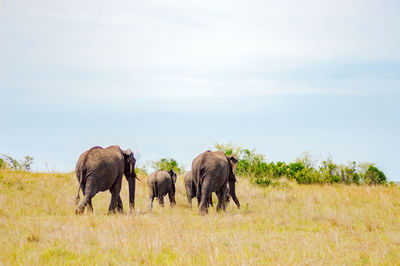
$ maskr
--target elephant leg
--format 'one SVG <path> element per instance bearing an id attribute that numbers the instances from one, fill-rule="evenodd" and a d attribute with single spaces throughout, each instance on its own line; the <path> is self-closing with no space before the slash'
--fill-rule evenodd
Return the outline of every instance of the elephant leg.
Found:
<path id="1" fill-rule="evenodd" d="M 149 195 L 149 208 L 152 209 L 153 208 L 153 204 L 154 196 L 153 195 Z"/>
<path id="2" fill-rule="evenodd" d="M 164 196 L 159 195 L 158 197 L 159 203 L 161 206 L 162 207 L 164 207 Z"/>
<path id="3" fill-rule="evenodd" d="M 76 214 L 78 215 L 84 213 L 85 208 L 88 204 L 90 205 L 89 210 L 92 209 L 91 199 L 97 194 L 97 192 L 96 188 L 93 183 L 93 178 L 89 177 L 87 178 L 87 182 L 84 187 L 85 187 L 85 189 L 83 193 L 84 194 L 84 198 L 82 202 L 78 206 L 75 211 Z"/>
<path id="4" fill-rule="evenodd" d="M 111 213 L 115 213 L 117 209 L 117 211 L 121 212 L 124 210 L 118 208 L 118 204 L 120 197 L 120 195 L 122 176 L 118 179 L 117 179 L 113 186 L 110 189 L 110 193 L 112 194 L 108 212 Z M 122 200 L 121 203 L 122 205 Z"/>
<path id="5" fill-rule="evenodd" d="M 111 213 L 115 213 L 115 211 L 117 207 L 117 203 L 118 199 L 115 193 L 110 193 L 112 194 L 111 199 L 109 206 L 109 208 L 108 213 L 110 214 Z"/>
<path id="6" fill-rule="evenodd" d="M 176 205 L 175 196 L 176 195 L 172 192 L 169 192 L 168 194 L 169 198 L 170 206 L 173 207 Z"/>
<path id="7" fill-rule="evenodd" d="M 211 195 L 212 191 L 211 190 L 211 186 L 207 185 L 207 183 L 203 183 L 203 185 L 201 189 L 201 198 L 199 207 L 201 216 L 202 215 L 204 215 L 208 213 L 208 209 L 209 199 Z"/>
<path id="8" fill-rule="evenodd" d="M 149 188 L 149 208 L 152 209 L 153 207 L 153 201 L 155 197 L 155 195 L 153 189 Z"/>
<path id="9" fill-rule="evenodd" d="M 87 206 L 87 210 L 91 213 L 93 213 L 92 199 L 90 199 Z"/>
<path id="10" fill-rule="evenodd" d="M 212 194 L 212 192 L 209 199 L 209 204 L 212 208 L 213 206 Z"/>
<path id="11" fill-rule="evenodd" d="M 187 196 L 188 204 L 188 205 L 191 210 L 192 206 L 192 196 L 188 194 Z"/>
<path id="12" fill-rule="evenodd" d="M 80 205 L 76 208 L 75 213 L 78 215 L 84 213 L 85 208 L 89 203 L 89 209 L 93 210 L 91 203 L 91 198 L 97 193 L 88 193 L 87 196 L 84 197 L 84 199 Z"/>
<path id="13" fill-rule="evenodd" d="M 122 201 L 120 197 L 120 195 L 118 195 L 117 210 L 117 211 L 122 213 L 123 211 L 123 205 Z"/>
<path id="14" fill-rule="evenodd" d="M 192 190 L 191 185 L 185 184 L 185 187 L 187 195 L 188 205 L 191 210 L 192 207 L 192 199 L 194 196 Z"/>
<path id="15" fill-rule="evenodd" d="M 227 190 L 226 187 L 226 183 L 220 190 L 217 194 L 218 200 L 217 207 L 217 211 L 220 211 L 221 209 L 225 211 L 226 205 L 226 201 L 225 203 Z"/>

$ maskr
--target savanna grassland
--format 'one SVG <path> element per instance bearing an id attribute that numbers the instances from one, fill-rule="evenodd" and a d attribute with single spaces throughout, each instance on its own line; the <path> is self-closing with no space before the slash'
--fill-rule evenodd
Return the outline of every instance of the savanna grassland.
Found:
<path id="1" fill-rule="evenodd" d="M 156 202 L 153 211 L 148 210 L 148 193 L 145 176 L 140 176 L 142 182 L 137 182 L 136 195 L 136 208 L 133 214 L 107 215 L 110 194 L 106 192 L 97 194 L 93 200 L 94 214 L 74 215 L 74 200 L 78 185 L 74 173 L 62 174 L 28 173 L 5 169 L 0 171 L 0 263 L 5 265 L 12 264 L 38 265 L 43 264 L 178 264 L 182 265 L 211 264 L 257 265 L 262 264 L 306 264 L 310 265 L 347 264 L 351 265 L 374 264 L 392 265 L 400 263 L 400 190 L 399 186 L 313 185 L 301 185 L 289 182 L 281 186 L 263 188 L 249 184 L 248 179 L 240 178 L 236 188 L 242 207 L 239 211 L 232 202 L 225 213 L 216 213 L 213 208 L 207 216 L 200 216 L 197 208 L 188 209 L 182 177 L 178 177 L 176 207 L 170 209 L 167 197 L 164 210 Z M 128 208 L 128 185 L 124 179 L 121 195 L 126 213 Z"/>

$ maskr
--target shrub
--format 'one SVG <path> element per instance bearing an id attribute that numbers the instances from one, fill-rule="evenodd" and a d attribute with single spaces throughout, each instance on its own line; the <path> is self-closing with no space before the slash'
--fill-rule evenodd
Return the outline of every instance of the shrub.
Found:
<path id="1" fill-rule="evenodd" d="M 0 158 L 0 169 L 1 169 L 5 168 L 5 164 L 4 160 Z"/>
<path id="2" fill-rule="evenodd" d="M 360 176 L 356 169 L 356 162 L 353 162 L 347 166 L 340 166 L 340 178 L 342 183 L 349 184 L 360 184 Z"/>
<path id="3" fill-rule="evenodd" d="M 183 174 L 184 172 L 184 171 L 183 167 L 178 165 L 177 161 L 172 158 L 163 158 L 158 161 L 152 161 L 151 164 L 152 168 L 156 170 L 166 170 L 168 171 L 173 170 L 178 174 Z"/>
<path id="4" fill-rule="evenodd" d="M 29 171 L 31 170 L 31 166 L 33 163 L 34 158 L 30 156 L 24 156 L 23 159 L 19 160 L 16 159 L 9 155 L 3 155 L 3 157 L 7 162 L 8 165 L 14 170 L 25 171 Z"/>
<path id="5" fill-rule="evenodd" d="M 381 171 L 376 167 L 372 165 L 370 165 L 363 177 L 365 183 L 368 184 L 385 184 L 387 183 L 387 179 L 384 173 Z"/>
<path id="6" fill-rule="evenodd" d="M 369 184 L 387 184 L 386 175 L 370 163 L 361 163 L 357 166 L 356 162 L 352 162 L 346 165 L 339 165 L 334 163 L 331 157 L 328 157 L 317 166 L 317 161 L 313 160 L 309 152 L 303 152 L 301 156 L 294 162 L 287 164 L 284 162 L 273 162 L 267 163 L 263 154 L 257 153 L 254 149 L 252 150 L 233 145 L 232 143 L 224 144 L 214 143 L 214 149 L 223 151 L 228 156 L 234 153 L 238 157 L 238 162 L 236 174 L 240 176 L 246 176 L 250 178 L 251 182 L 260 185 L 270 185 L 275 183 L 271 180 L 286 177 L 291 180 L 295 180 L 301 184 L 316 184 L 331 183 L 358 184 L 362 183 Z"/>
<path id="7" fill-rule="evenodd" d="M 302 171 L 305 167 L 302 162 L 297 162 L 289 164 L 288 169 L 288 177 L 292 179 L 295 178 L 298 173 Z"/>

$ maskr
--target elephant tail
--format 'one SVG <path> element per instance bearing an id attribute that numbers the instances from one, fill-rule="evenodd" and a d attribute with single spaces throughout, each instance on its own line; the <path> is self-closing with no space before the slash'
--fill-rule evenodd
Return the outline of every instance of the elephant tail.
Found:
<path id="1" fill-rule="evenodd" d="M 80 199 L 80 195 L 79 193 L 82 188 L 82 184 L 84 179 L 85 173 L 87 171 L 77 171 L 77 175 L 79 183 L 77 195 L 75 199 L 75 205 L 77 205 L 78 204 Z M 83 193 L 83 190 L 82 191 Z"/>
<path id="2" fill-rule="evenodd" d="M 204 171 L 202 171 L 202 168 L 199 168 L 196 173 L 195 173 L 197 177 L 196 192 L 196 196 L 199 200 L 201 197 L 201 189 L 203 181 L 203 175 Z"/>
<path id="3" fill-rule="evenodd" d="M 157 181 L 154 181 L 153 186 L 153 190 L 154 196 L 158 198 L 157 185 Z"/>
<path id="4" fill-rule="evenodd" d="M 75 205 L 79 205 L 78 204 L 80 200 L 80 197 L 79 192 L 81 188 L 80 189 L 80 185 L 79 184 L 77 195 L 75 199 Z"/>

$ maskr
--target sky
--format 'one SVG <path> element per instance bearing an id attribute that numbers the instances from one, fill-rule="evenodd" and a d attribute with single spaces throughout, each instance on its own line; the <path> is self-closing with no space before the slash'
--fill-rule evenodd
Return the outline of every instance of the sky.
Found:
<path id="1" fill-rule="evenodd" d="M 164 157 L 174 158 L 189 169 L 193 158 L 217 143 L 231 142 L 264 154 L 269 161 L 293 161 L 304 151 L 310 152 L 316 160 L 331 156 L 336 163 L 373 161 L 392 181 L 400 181 L 399 155 L 400 145 L 400 2 L 387 0 L 265 1 L 248 0 L 244 1 L 152 1 L 79 1 L 63 0 L 55 1 L 1 0 L 0 5 L 0 154 L 8 154 L 17 158 L 27 155 L 34 156 L 34 171 L 73 171 L 79 155 L 92 146 L 107 146 L 116 144 L 134 150 L 140 167 Z"/>

